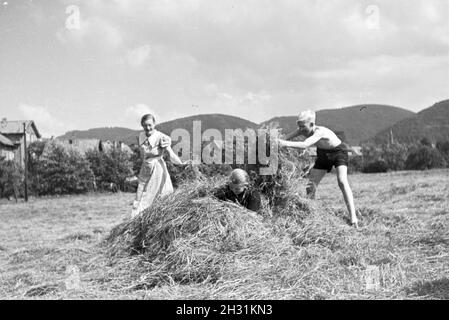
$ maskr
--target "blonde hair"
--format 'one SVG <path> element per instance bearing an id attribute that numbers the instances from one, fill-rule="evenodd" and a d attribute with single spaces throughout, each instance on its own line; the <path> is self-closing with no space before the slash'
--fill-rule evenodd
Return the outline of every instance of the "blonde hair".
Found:
<path id="1" fill-rule="evenodd" d="M 302 111 L 299 115 L 297 121 L 298 122 L 302 121 L 311 122 L 315 123 L 316 118 L 316 114 L 314 111 L 310 110 L 304 110 L 306 111 Z"/>
<path id="2" fill-rule="evenodd" d="M 231 174 L 230 177 L 230 181 L 231 183 L 236 185 L 239 184 L 243 184 L 247 185 L 250 184 L 250 178 L 248 174 L 245 170 L 239 169 L 234 169 Z"/>

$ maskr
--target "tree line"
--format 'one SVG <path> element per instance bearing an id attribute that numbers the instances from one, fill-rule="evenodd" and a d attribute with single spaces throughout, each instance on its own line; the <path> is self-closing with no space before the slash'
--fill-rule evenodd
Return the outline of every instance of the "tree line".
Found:
<path id="1" fill-rule="evenodd" d="M 136 181 L 132 182 L 128 178 L 138 175 L 142 160 L 138 146 L 131 147 L 134 153 L 130 154 L 117 148 L 113 148 L 107 151 L 91 150 L 83 154 L 73 148 L 68 148 L 61 143 L 53 142 L 34 142 L 28 148 L 28 189 L 30 194 L 36 196 L 72 194 L 79 194 L 94 191 L 102 191 L 115 192 L 122 191 L 135 192 Z M 423 138 L 418 143 L 412 144 L 393 143 L 380 145 L 368 144 L 362 147 L 362 156 L 351 156 L 349 168 L 351 172 L 359 172 L 368 173 L 407 170 L 422 170 L 449 167 L 449 141 L 439 141 L 434 146 L 428 138 Z M 231 166 L 222 164 L 187 166 L 176 166 L 167 161 L 168 168 L 174 187 L 202 176 L 208 177 L 225 176 L 232 168 L 239 167 L 246 169 L 250 174 L 257 171 L 254 166 L 246 165 L 239 165 Z M 24 170 L 12 160 L 0 159 L 0 197 L 21 197 L 24 193 Z M 313 160 L 299 153 L 291 156 L 292 164 L 303 170 L 313 164 Z M 262 185 L 269 186 L 280 184 L 275 182 L 276 177 L 261 177 L 253 176 L 254 180 Z"/>

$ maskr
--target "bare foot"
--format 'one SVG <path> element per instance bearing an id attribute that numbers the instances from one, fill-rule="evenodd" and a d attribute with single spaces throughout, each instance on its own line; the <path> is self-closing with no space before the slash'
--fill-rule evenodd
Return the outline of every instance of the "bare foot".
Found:
<path id="1" fill-rule="evenodd" d="M 358 221 L 353 221 L 352 223 L 351 221 L 351 226 L 356 228 L 357 230 L 359 228 Z"/>

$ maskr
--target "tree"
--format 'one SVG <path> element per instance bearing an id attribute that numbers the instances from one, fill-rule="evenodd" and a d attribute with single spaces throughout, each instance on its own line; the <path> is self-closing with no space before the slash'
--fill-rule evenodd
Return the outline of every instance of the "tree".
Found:
<path id="1" fill-rule="evenodd" d="M 436 148 L 441 154 L 444 157 L 447 164 L 449 167 L 449 141 L 438 141 L 436 144 Z"/>
<path id="2" fill-rule="evenodd" d="M 362 170 L 362 172 L 367 173 L 380 173 L 387 172 L 388 170 L 387 164 L 384 160 L 380 159 L 378 160 L 373 160 L 365 164 Z"/>
<path id="3" fill-rule="evenodd" d="M 73 194 L 84 193 L 93 189 L 94 183 L 94 176 L 89 163 L 80 153 L 73 149 L 68 149 L 62 144 L 55 141 L 51 141 L 42 155 L 34 160 L 33 166 L 30 172 L 31 191 L 36 194 L 40 195 Z"/>
<path id="4" fill-rule="evenodd" d="M 125 180 L 133 175 L 133 164 L 131 161 L 131 157 L 125 152 L 117 148 L 113 148 L 105 152 L 102 152 L 97 150 L 87 151 L 86 157 L 90 164 L 90 167 L 94 174 L 97 185 L 100 189 L 107 190 L 116 191 L 120 190 L 125 192 Z"/>
<path id="5" fill-rule="evenodd" d="M 5 197 L 9 198 L 13 195 L 16 200 L 23 192 L 23 171 L 21 167 L 15 162 L 10 160 L 5 160 L 2 158 L 0 158 L 0 198 Z"/>
<path id="6" fill-rule="evenodd" d="M 416 147 L 410 152 L 407 158 L 405 165 L 406 169 L 411 170 L 423 170 L 435 168 L 442 168 L 446 166 L 446 162 L 444 158 L 440 152 L 436 149 L 432 148 L 428 146 L 422 145 L 423 146 Z"/>
<path id="7" fill-rule="evenodd" d="M 404 169 L 409 147 L 407 145 L 396 143 L 391 144 L 387 144 L 382 146 L 381 159 L 385 161 L 386 167 L 390 170 L 396 171 Z"/>

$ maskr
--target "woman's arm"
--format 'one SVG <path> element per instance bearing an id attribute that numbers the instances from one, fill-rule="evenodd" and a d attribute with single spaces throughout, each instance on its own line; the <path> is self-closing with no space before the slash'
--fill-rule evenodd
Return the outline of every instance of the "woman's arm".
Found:
<path id="1" fill-rule="evenodd" d="M 175 164 L 180 165 L 185 164 L 174 152 L 170 146 L 168 146 L 164 149 L 169 153 L 170 160 Z"/>

